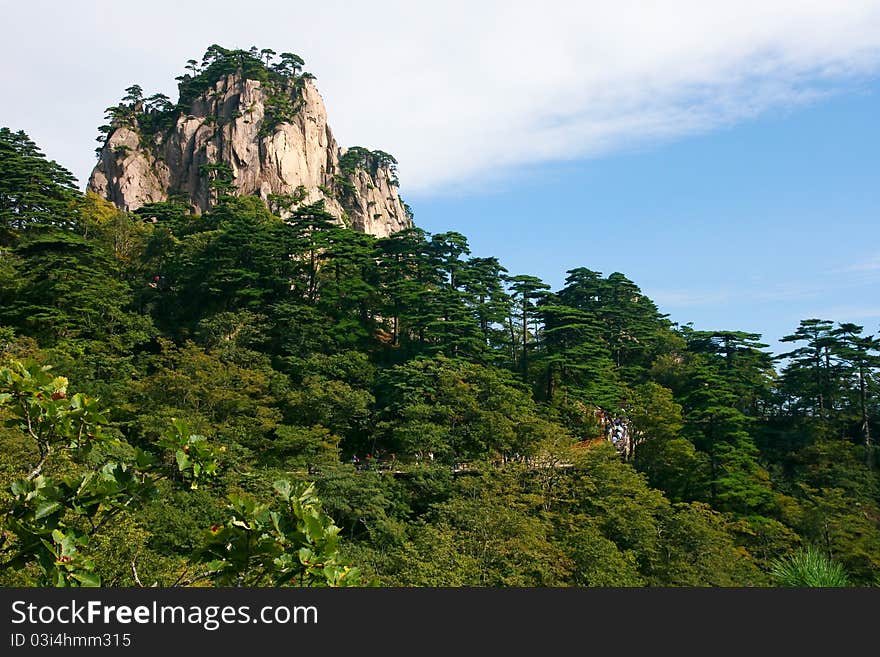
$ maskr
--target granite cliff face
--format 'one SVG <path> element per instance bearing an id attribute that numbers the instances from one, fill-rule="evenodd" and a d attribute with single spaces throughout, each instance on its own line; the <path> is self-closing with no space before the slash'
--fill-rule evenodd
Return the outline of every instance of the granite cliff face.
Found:
<path id="1" fill-rule="evenodd" d="M 325 208 L 345 226 L 381 237 L 411 226 L 411 218 L 397 191 L 394 159 L 384 153 L 360 148 L 340 149 L 328 125 L 325 107 L 312 78 L 306 76 L 282 85 L 241 76 L 240 72 L 225 75 L 183 107 L 168 105 L 162 113 L 140 100 L 133 101 L 124 116 L 119 113 L 105 131 L 107 137 L 87 187 L 125 210 L 134 210 L 148 203 L 168 200 L 170 195 L 188 199 L 194 212 L 205 212 L 216 200 L 220 183 L 232 183 L 226 189 L 236 195 L 258 195 L 274 211 L 283 216 L 300 206 L 324 199 Z M 163 119 L 157 130 L 155 116 Z"/>

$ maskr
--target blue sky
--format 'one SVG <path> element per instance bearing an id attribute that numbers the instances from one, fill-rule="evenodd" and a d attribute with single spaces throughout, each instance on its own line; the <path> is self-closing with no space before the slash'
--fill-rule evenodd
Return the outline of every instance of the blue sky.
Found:
<path id="1" fill-rule="evenodd" d="M 633 280 L 677 323 L 692 322 L 697 329 L 734 329 L 761 333 L 771 345 L 798 326 L 799 320 L 814 316 L 864 324 L 867 332 L 877 332 L 880 314 L 880 81 L 872 79 L 806 105 L 769 111 L 757 118 L 699 136 L 646 145 L 586 160 L 519 169 L 488 191 L 452 196 L 413 195 L 410 199 L 419 225 L 432 232 L 456 230 L 468 236 L 475 256 L 497 255 L 512 273 L 536 274 L 557 289 L 564 284 L 565 271 L 581 265 L 608 274 L 618 270 Z"/>
<path id="2" fill-rule="evenodd" d="M 383 149 L 398 157 L 402 196 L 414 207 L 417 224 L 433 233 L 454 229 L 468 236 L 476 255 L 498 255 L 512 273 L 531 273 L 559 288 L 568 269 L 579 266 L 629 275 L 675 321 L 704 329 L 738 329 L 762 333 L 771 344 L 810 316 L 862 323 L 873 333 L 880 323 L 880 228 L 880 0 L 656 0 L 543 0 L 538 11 L 533 0 L 470 0 L 295 3 L 288 0 L 213 0 L 210 6 L 176 0 L 124 3 L 113 0 L 32 0 L 3 7 L 6 22 L 37 29 L 8 30 L 0 44 L 0 125 L 24 130 L 52 157 L 73 171 L 84 186 L 94 162 L 95 137 L 105 111 L 132 84 L 176 98 L 176 77 L 213 42 L 230 48 L 265 47 L 302 54 L 324 98 L 333 132 L 341 145 Z"/>

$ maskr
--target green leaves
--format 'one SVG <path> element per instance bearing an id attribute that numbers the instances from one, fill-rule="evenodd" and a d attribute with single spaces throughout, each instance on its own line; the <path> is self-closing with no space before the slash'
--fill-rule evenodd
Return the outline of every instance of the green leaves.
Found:
<path id="1" fill-rule="evenodd" d="M 16 362 L 0 370 L 0 388 L 3 392 L 2 402 L 9 411 L 9 423 L 35 444 L 41 460 L 27 476 L 13 481 L 10 486 L 11 500 L 0 521 L 0 526 L 12 540 L 0 544 L 0 555 L 6 554 L 3 567 L 18 567 L 34 562 L 40 569 L 40 584 L 55 586 L 100 586 L 93 561 L 82 553 L 92 535 L 99 532 L 117 516 L 138 506 L 153 493 L 155 480 L 164 475 L 163 468 L 154 455 L 140 448 L 127 451 L 119 439 L 106 437 L 105 430 L 108 422 L 105 410 L 96 399 L 80 393 L 68 397 L 67 378 L 54 376 L 50 367 Z M 185 423 L 176 420 L 158 445 L 175 455 L 178 475 L 196 489 L 198 482 L 217 473 L 216 449 L 203 436 L 190 433 Z M 49 465 L 71 469 L 63 457 L 65 453 L 83 462 L 95 447 L 127 453 L 130 461 L 108 460 L 105 452 L 100 465 L 88 467 L 77 474 L 50 476 L 42 473 Z"/>
<path id="2" fill-rule="evenodd" d="M 291 495 L 294 489 L 293 486 L 289 480 L 278 480 L 273 483 L 273 487 L 283 502 L 289 502 L 291 498 Z"/>
<path id="3" fill-rule="evenodd" d="M 0 527 L 15 537 L 11 544 L 12 555 L 4 567 L 19 567 L 34 562 L 40 569 L 39 584 L 51 586 L 100 586 L 100 579 L 95 573 L 95 561 L 81 552 L 89 543 L 90 537 L 112 521 L 121 512 L 136 506 L 153 492 L 152 481 L 144 479 L 130 467 L 123 463 L 108 462 L 99 468 L 80 475 L 52 478 L 40 475 L 30 479 L 19 479 L 10 486 L 12 500 L 0 522 Z"/>
<path id="4" fill-rule="evenodd" d="M 37 476 L 53 451 L 57 449 L 68 450 L 74 457 L 84 457 L 97 445 L 108 446 L 116 442 L 105 436 L 103 429 L 107 424 L 107 418 L 99 402 L 80 393 L 68 398 L 67 393 L 68 379 L 51 374 L 51 367 L 16 361 L 8 367 L 0 369 L 0 406 L 5 405 L 12 411 L 6 425 L 16 427 L 32 439 L 41 457 L 40 462 L 35 465 L 32 475 Z"/>
<path id="5" fill-rule="evenodd" d="M 46 501 L 39 504 L 36 509 L 34 515 L 34 520 L 40 520 L 53 513 L 63 508 L 60 502 L 54 500 L 52 501 Z"/>
<path id="6" fill-rule="evenodd" d="M 273 484 L 279 501 L 275 508 L 245 496 L 232 496 L 229 507 L 230 518 L 225 525 L 212 527 L 198 558 L 211 569 L 214 583 L 223 586 L 257 586 L 270 584 L 277 586 L 343 586 L 360 584 L 359 571 L 343 563 L 339 555 L 338 542 L 339 529 L 323 511 L 313 484 L 293 483 L 288 480 L 278 480 Z"/>
<path id="7" fill-rule="evenodd" d="M 198 488 L 199 482 L 216 475 L 218 471 L 218 460 L 220 449 L 209 442 L 205 436 L 196 434 L 191 434 L 186 423 L 177 419 L 172 419 L 172 425 L 158 442 L 158 446 L 173 454 L 176 463 L 179 476 L 190 483 L 192 489 Z"/>

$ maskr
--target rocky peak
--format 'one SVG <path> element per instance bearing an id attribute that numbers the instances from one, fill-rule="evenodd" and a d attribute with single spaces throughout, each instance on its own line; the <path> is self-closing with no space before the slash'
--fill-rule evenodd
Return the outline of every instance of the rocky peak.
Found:
<path id="1" fill-rule="evenodd" d="M 274 74 L 279 68 L 265 66 L 251 53 L 248 72 L 241 67 L 217 76 L 218 63 L 229 64 L 219 56 L 202 71 L 197 71 L 193 62 L 193 74 L 180 77 L 181 98 L 175 106 L 161 94 L 143 100 L 140 87 L 132 87 L 121 105 L 109 109 L 111 124 L 101 128 L 106 136 L 88 186 L 123 209 L 132 211 L 147 203 L 164 201 L 172 197 L 188 200 L 194 212 L 205 212 L 221 194 L 257 195 L 275 212 L 284 217 L 299 206 L 324 200 L 325 208 L 345 226 L 381 237 L 411 226 L 411 215 L 398 194 L 394 158 L 383 152 L 360 148 L 340 149 L 330 129 L 323 101 L 310 74 Z M 243 52 L 219 50 L 226 55 Z"/>

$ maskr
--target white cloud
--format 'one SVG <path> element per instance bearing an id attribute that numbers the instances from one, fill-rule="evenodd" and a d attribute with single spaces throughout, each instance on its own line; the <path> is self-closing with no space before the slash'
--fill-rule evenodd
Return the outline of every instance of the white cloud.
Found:
<path id="1" fill-rule="evenodd" d="M 8 29 L 0 46 L 2 124 L 27 130 L 49 153 L 85 180 L 92 163 L 93 140 L 104 110 L 133 82 L 171 95 L 184 62 L 214 42 L 233 47 L 259 46 L 299 52 L 317 77 L 339 142 L 385 149 L 399 157 L 403 193 L 433 193 L 502 175 L 511 166 L 595 155 L 645 140 L 666 139 L 708 130 L 757 115 L 770 108 L 803 103 L 844 83 L 876 72 L 880 63 L 880 0 L 740 0 L 734 3 L 699 0 L 584 2 L 461 2 L 309 3 L 216 1 L 204 5 L 158 0 L 147 3 L 29 1 L 4 8 Z"/>

